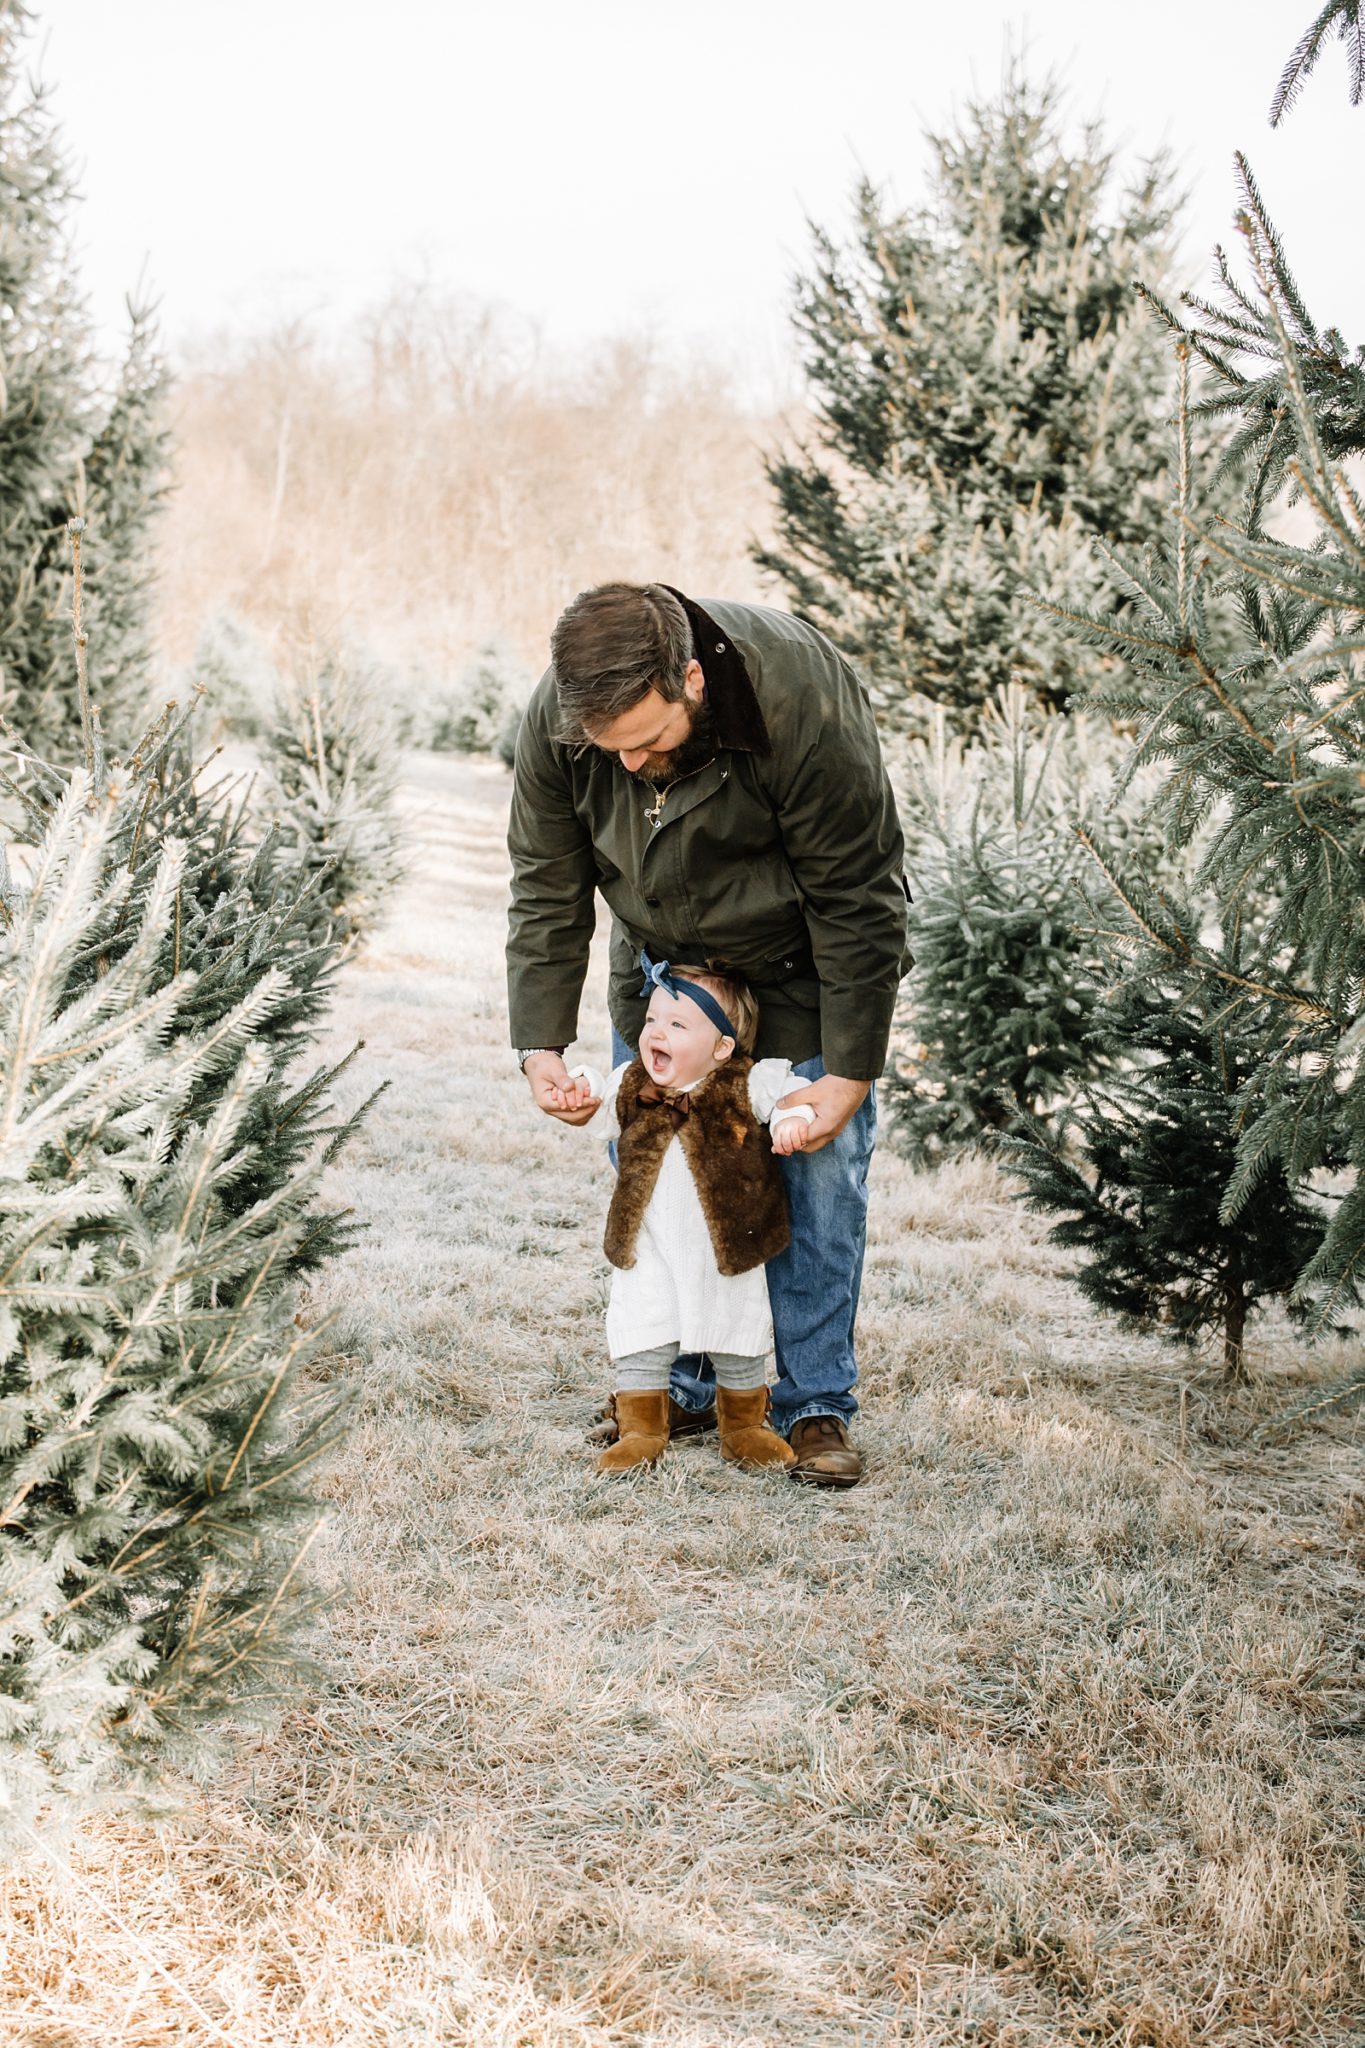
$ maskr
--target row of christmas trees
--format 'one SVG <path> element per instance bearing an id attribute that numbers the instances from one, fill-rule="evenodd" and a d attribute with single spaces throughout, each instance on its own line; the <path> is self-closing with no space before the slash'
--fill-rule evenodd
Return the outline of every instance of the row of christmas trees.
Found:
<path id="1" fill-rule="evenodd" d="M 1311 318 L 1244 159 L 1238 216 L 1251 274 L 1245 286 L 1218 252 L 1222 303 L 1165 304 L 1174 209 L 1167 167 L 1152 163 L 1114 209 L 1104 199 L 1112 165 L 1096 131 L 1069 155 L 1059 135 L 1057 96 L 1010 67 L 1002 94 L 936 142 L 934 203 L 896 216 L 865 186 L 850 250 L 821 235 L 796 308 L 820 424 L 816 442 L 771 461 L 782 543 L 758 557 L 868 674 L 899 765 L 917 902 L 906 1059 L 892 1085 L 900 1142 L 921 1157 L 999 1136 L 1031 1202 L 1060 1218 L 1053 1236 L 1081 1252 L 1081 1284 L 1103 1306 L 1185 1338 L 1220 1332 L 1228 1376 L 1242 1374 L 1247 1313 L 1268 1296 L 1330 1328 L 1349 1315 L 1365 1271 L 1365 1011 L 1365 512 L 1348 464 L 1365 449 L 1365 354 Z M 1277 121 L 1334 34 L 1347 45 L 1356 105 L 1365 86 L 1365 27 L 1357 0 L 1329 0 L 1294 51 L 1273 102 Z M 1160 348 L 1152 312 L 1170 329 L 1174 350 Z"/>
<path id="2" fill-rule="evenodd" d="M 360 937 L 395 869 L 390 758 L 364 696 L 328 666 L 285 699 L 267 744 L 268 796 L 208 778 L 192 752 L 193 700 L 140 724 L 151 686 L 151 542 L 166 471 L 165 377 L 149 312 L 134 311 L 128 356 L 112 393 L 102 391 L 67 247 L 72 186 L 45 104 L 21 69 L 30 16 L 19 0 L 0 0 L 0 1167 L 0 1834 L 22 1836 L 51 1802 L 204 1758 L 212 1727 L 264 1710 L 298 1674 L 300 1631 L 316 1600 L 300 1562 L 319 1520 L 310 1474 L 343 1425 L 342 1405 L 306 1371 L 323 1332 L 296 1319 L 298 1282 L 348 1242 L 352 1224 L 320 1194 L 321 1173 L 366 1108 L 338 1118 L 331 1101 L 341 1066 L 318 1066 L 314 1049 L 342 953 Z"/>
<path id="3" fill-rule="evenodd" d="M 926 1147 L 1034 1115 L 1013 1156 L 1034 1199 L 1062 1212 L 1099 1300 L 1186 1332 L 1220 1326 L 1235 1370 L 1253 1300 L 1288 1288 L 1330 1320 L 1353 1301 L 1365 1243 L 1360 1083 L 1365 516 L 1343 462 L 1365 444 L 1365 372 L 1335 334 L 1312 325 L 1247 172 L 1243 213 L 1255 284 L 1181 325 L 1176 398 L 1129 302 L 1135 270 L 1159 281 L 1171 207 L 1157 166 L 1106 225 L 1103 152 L 1064 157 L 1049 103 L 1017 79 L 941 145 L 938 218 L 888 222 L 864 194 L 858 275 L 830 260 L 800 308 L 833 461 L 775 461 L 786 553 L 767 556 L 802 604 L 871 669 L 889 734 L 940 724 L 906 771 L 920 892 L 916 1005 L 927 1050 L 901 1120 Z M 69 184 L 40 99 L 19 78 L 20 0 L 0 0 L 0 705 L 13 721 L 3 781 L 12 851 L 0 875 L 0 1333 L 0 1795 L 18 1825 L 52 1793 L 202 1751 L 205 1726 L 278 1691 L 311 1599 L 299 1561 L 316 1519 L 307 1473 L 342 1421 L 330 1397 L 310 1392 L 293 1288 L 349 1229 L 319 1196 L 320 1170 L 352 1124 L 328 1109 L 335 1072 L 308 1066 L 338 959 L 393 855 L 369 800 L 386 760 L 331 686 L 301 693 L 276 748 L 283 799 L 268 830 L 241 796 L 196 774 L 183 709 L 129 738 L 148 675 L 148 537 L 163 476 L 162 372 L 144 315 L 113 398 L 100 399 L 63 243 Z M 1357 0 L 1326 7 L 1296 55 L 1290 86 L 1336 26 L 1364 72 Z M 1032 709 L 1089 691 L 1090 723 L 1039 730 Z M 1290 544 L 1270 524 L 1286 485 L 1310 528 Z M 1180 425 L 1167 460 L 1160 423 L 1173 402 Z M 1336 1202 L 1311 1181 L 1326 1171 L 1349 1182 Z M 1067 1102 L 1072 1128 L 1036 1113 Z M 1112 721 L 1135 734 L 1120 760 Z M 1191 397 L 1191 360 L 1212 380 Z"/>

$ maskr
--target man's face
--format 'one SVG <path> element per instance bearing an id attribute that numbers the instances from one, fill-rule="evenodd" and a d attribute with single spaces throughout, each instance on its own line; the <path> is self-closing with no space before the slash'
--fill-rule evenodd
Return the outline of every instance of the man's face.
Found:
<path id="1" fill-rule="evenodd" d="M 603 751 L 616 754 L 625 770 L 659 786 L 676 778 L 680 768 L 703 764 L 689 760 L 693 750 L 688 744 L 700 724 L 705 728 L 704 710 L 705 680 L 699 662 L 691 661 L 684 676 L 684 696 L 672 702 L 653 689 L 638 703 L 592 735 L 592 743 Z M 704 730 L 701 736 L 707 739 L 707 759 L 710 755 L 709 737 Z"/>

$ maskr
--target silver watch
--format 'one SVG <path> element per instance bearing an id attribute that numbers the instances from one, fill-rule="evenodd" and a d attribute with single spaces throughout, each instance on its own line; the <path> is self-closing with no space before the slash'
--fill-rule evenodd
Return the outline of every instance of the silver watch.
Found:
<path id="1" fill-rule="evenodd" d="M 520 1070 L 524 1073 L 526 1061 L 535 1054 L 541 1052 L 553 1052 L 562 1057 L 565 1047 L 533 1046 L 524 1048 L 515 1048 L 515 1054 Z"/>

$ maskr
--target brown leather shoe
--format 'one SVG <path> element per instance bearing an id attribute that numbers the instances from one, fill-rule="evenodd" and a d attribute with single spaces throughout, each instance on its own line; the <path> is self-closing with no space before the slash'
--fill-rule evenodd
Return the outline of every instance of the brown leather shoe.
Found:
<path id="1" fill-rule="evenodd" d="M 789 1444 L 773 1430 L 768 1420 L 770 1401 L 767 1386 L 752 1390 L 739 1391 L 718 1387 L 716 1404 L 719 1432 L 719 1445 L 722 1458 L 747 1470 L 791 1466 L 795 1455 Z"/>
<path id="2" fill-rule="evenodd" d="M 669 1438 L 673 1440 L 707 1433 L 718 1428 L 715 1406 L 702 1411 L 689 1411 L 670 1398 L 668 1404 Z M 619 1432 L 616 1411 L 616 1395 L 607 1398 L 585 1440 L 597 1448 L 617 1442 Z"/>
<path id="3" fill-rule="evenodd" d="M 861 1454 L 850 1441 L 846 1425 L 839 1417 L 819 1415 L 798 1421 L 790 1432 L 789 1441 L 796 1460 L 788 1469 L 790 1477 L 803 1483 L 830 1488 L 848 1488 L 856 1485 L 863 1475 Z"/>

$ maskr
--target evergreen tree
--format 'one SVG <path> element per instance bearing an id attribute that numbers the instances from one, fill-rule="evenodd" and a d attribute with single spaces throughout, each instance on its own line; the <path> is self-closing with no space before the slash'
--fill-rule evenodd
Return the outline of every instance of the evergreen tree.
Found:
<path id="1" fill-rule="evenodd" d="M 332 932 L 349 949 L 373 927 L 381 902 L 402 874 L 401 829 L 395 802 L 397 751 L 393 720 L 361 664 L 338 657 L 322 661 L 309 684 L 290 683 L 280 691 L 275 722 L 267 738 L 267 758 L 274 783 L 267 800 L 284 857 L 313 889 L 318 930 Z"/>
<path id="2" fill-rule="evenodd" d="M 1002 1149 L 1023 1183 L 1027 1206 L 1064 1216 L 1050 1231 L 1051 1242 L 1086 1254 L 1075 1275 L 1082 1290 L 1096 1304 L 1141 1327 L 1154 1326 L 1178 1341 L 1193 1343 L 1212 1330 L 1221 1335 L 1225 1379 L 1245 1379 L 1244 1346 L 1247 1315 L 1263 1299 L 1288 1296 L 1323 1240 L 1324 1212 L 1293 1189 L 1282 1165 L 1274 1164 L 1254 1181 L 1233 1215 L 1226 1214 L 1226 1197 L 1237 1173 L 1240 1100 L 1256 1074 L 1263 1047 L 1233 1020 L 1197 1014 L 1182 978 L 1129 980 L 1093 1011 L 1091 1027 L 1127 1065 L 1082 1089 L 1053 1128 L 1032 1119 L 1027 1136 L 1006 1136 Z"/>
<path id="3" fill-rule="evenodd" d="M 64 229 L 75 191 L 47 111 L 45 92 L 30 85 L 23 72 L 20 46 L 30 17 L 18 0 L 0 0 L 0 711 L 12 718 L 27 713 L 42 725 L 52 699 L 69 700 L 71 687 L 69 650 L 56 625 L 64 601 L 66 501 L 76 489 L 80 455 L 93 430 L 88 331 L 69 263 Z"/>
<path id="4" fill-rule="evenodd" d="M 1235 1091 L 1236 1166 L 1221 1190 L 1218 1228 L 1246 1229 L 1267 1189 L 1299 1188 L 1315 1169 L 1345 1171 L 1350 1181 L 1295 1282 L 1295 1301 L 1312 1305 L 1318 1324 L 1338 1322 L 1356 1301 L 1365 1271 L 1365 1011 L 1365 808 L 1365 503 L 1343 460 L 1365 446 L 1365 353 L 1310 317 L 1245 161 L 1239 158 L 1242 228 L 1255 281 L 1244 288 L 1218 258 L 1228 305 L 1189 300 L 1197 318 L 1187 325 L 1168 307 L 1182 368 L 1178 491 L 1166 544 L 1145 561 L 1110 554 L 1132 600 L 1125 621 L 1053 609 L 1090 643 L 1125 656 L 1128 682 L 1100 693 L 1102 703 L 1142 721 L 1132 759 L 1168 762 L 1159 815 L 1177 844 L 1207 825 L 1198 875 L 1219 906 L 1216 927 L 1181 916 L 1137 877 L 1104 860 L 1136 977 L 1173 984 L 1222 1037 L 1255 1047 L 1256 1059 L 1238 1064 Z M 1233 447 L 1249 478 L 1237 521 L 1212 518 L 1191 454 L 1191 415 L 1200 410 L 1230 414 L 1239 424 Z M 1221 580 L 1232 592 L 1241 625 L 1240 645 L 1220 651 L 1208 629 L 1208 596 Z M 1295 543 L 1275 534 L 1272 514 L 1287 499 L 1312 528 Z M 1190 360 L 1206 365 L 1210 389 L 1196 403 L 1188 389 Z M 1192 1094 L 1188 1114 L 1192 1128 L 1203 1113 Z"/>
<path id="5" fill-rule="evenodd" d="M 900 797 L 911 886 L 914 963 L 905 988 L 909 1031 L 918 1042 L 886 1085 L 895 1143 L 913 1155 L 929 1159 L 952 1145 L 988 1140 L 1021 1112 L 1037 1114 L 1064 1096 L 1101 1056 L 1092 1023 L 1102 969 L 1087 908 L 1075 885 L 1080 853 L 1069 819 L 1076 807 L 1103 803 L 1106 762 L 1084 722 L 1031 715 L 1017 683 L 986 709 L 979 735 L 970 746 L 947 740 L 940 711 L 932 744 L 912 743 L 904 755 Z"/>
<path id="6" fill-rule="evenodd" d="M 108 732 L 131 738 L 148 716 L 153 649 L 151 618 L 154 576 L 153 550 L 157 517 L 166 494 L 170 447 L 167 407 L 168 376 L 159 347 L 152 308 L 130 305 L 130 340 L 115 393 L 93 436 L 83 462 L 86 570 L 91 642 L 99 652 L 92 684 Z"/>
<path id="7" fill-rule="evenodd" d="M 8 1810 L 22 1819 L 46 1800 L 99 1787 L 131 1770 L 197 1763 L 215 1723 L 260 1714 L 298 1675 L 300 1626 L 312 1602 L 298 1563 L 319 1512 L 307 1476 L 340 1427 L 337 1405 L 301 1394 L 297 1370 L 318 1339 L 295 1326 L 293 1281 L 350 1239 L 347 1218 L 318 1204 L 318 1173 L 358 1120 L 331 1124 L 328 1091 L 338 1069 L 299 1074 L 334 973 L 336 947 L 316 940 L 314 908 L 271 844 L 251 846 L 233 792 L 195 790 L 185 716 L 164 715 L 123 765 L 105 766 L 100 728 L 86 701 L 89 766 L 56 771 L 17 745 L 18 771 L 4 778 L 28 825 L 24 858 L 0 871 L 0 1255 L 7 1282 L 0 1303 L 0 1736 Z"/>
<path id="8" fill-rule="evenodd" d="M 436 752 L 504 753 L 509 732 L 514 756 L 516 731 L 534 686 L 534 679 L 508 651 L 491 642 L 482 648 L 448 691 L 435 693 L 427 717 L 413 721 L 413 741 Z"/>
<path id="9" fill-rule="evenodd" d="M 922 212 L 892 213 L 869 183 L 859 187 L 851 247 L 816 229 L 814 268 L 798 282 L 796 319 L 818 422 L 818 441 L 767 463 L 779 508 L 779 546 L 755 558 L 784 583 L 794 602 L 868 673 L 885 724 L 924 728 L 924 696 L 965 728 L 999 687 L 1019 677 L 1038 701 L 1057 707 L 1116 658 L 1078 643 L 1017 599 L 1021 587 L 1045 588 L 1076 607 L 1103 610 L 1118 589 L 1087 543 L 1095 532 L 1141 547 L 1160 532 L 1172 383 L 1168 363 L 1133 307 L 1134 276 L 1163 277 L 1175 208 L 1168 172 L 1159 160 L 1115 198 L 1112 156 L 1093 125 L 1073 151 L 1064 146 L 1057 85 L 1032 86 L 1012 61 L 995 101 L 970 105 L 957 133 L 932 138 L 934 199 Z"/>
<path id="10" fill-rule="evenodd" d="M 230 610 L 222 610 L 210 616 L 203 625 L 187 672 L 195 687 L 202 688 L 215 734 L 229 733 L 239 738 L 258 739 L 268 731 L 275 713 L 281 680 L 266 639 L 246 620 Z"/>
<path id="11" fill-rule="evenodd" d="M 101 622 L 99 692 L 108 730 L 130 739 L 144 707 L 149 650 L 149 529 L 162 488 L 164 375 L 149 318 L 135 313 L 127 359 L 112 401 L 102 397 L 85 308 L 71 268 L 67 229 L 75 198 L 73 180 L 47 108 L 46 93 L 24 74 L 22 46 L 32 18 L 23 0 L 0 0 L 0 710 L 38 749 L 69 760 L 79 752 L 79 721 L 61 620 L 69 615 L 71 597 L 65 523 L 73 515 L 87 518 L 87 606 Z"/>
<path id="12" fill-rule="evenodd" d="M 1335 27 L 1340 39 L 1347 47 L 1351 70 L 1350 103 L 1354 106 L 1360 105 L 1365 94 L 1365 15 L 1362 10 L 1362 0 L 1328 0 L 1295 47 L 1284 69 L 1272 102 L 1269 122 L 1276 127 L 1293 102 Z"/>

